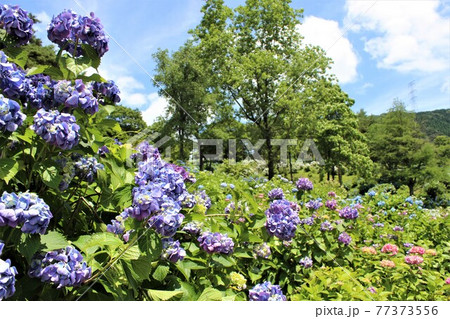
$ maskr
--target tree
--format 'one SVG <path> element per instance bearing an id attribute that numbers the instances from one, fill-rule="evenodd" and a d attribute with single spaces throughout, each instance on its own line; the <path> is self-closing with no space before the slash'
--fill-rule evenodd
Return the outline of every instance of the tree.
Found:
<path id="1" fill-rule="evenodd" d="M 209 90 L 210 85 L 208 77 L 201 62 L 198 57 L 198 50 L 194 45 L 189 41 L 177 51 L 170 55 L 168 51 L 159 49 L 153 56 L 157 64 L 156 68 L 155 83 L 160 88 L 159 94 L 168 100 L 167 118 L 165 127 L 176 133 L 179 147 L 179 159 L 184 161 L 189 157 L 187 144 L 191 138 L 199 138 L 200 132 L 205 125 L 209 115 L 209 108 L 211 104 L 215 103 L 216 97 Z"/>
<path id="2" fill-rule="evenodd" d="M 233 11 L 224 5 L 224 0 L 207 0 L 202 9 L 204 15 L 200 23 L 192 32 L 199 46 L 201 56 L 209 67 L 209 71 L 217 86 L 227 99 L 238 107 L 238 116 L 255 124 L 261 136 L 265 141 L 269 178 L 274 177 L 275 152 L 271 141 L 282 128 L 281 118 L 297 105 L 299 95 L 309 86 L 317 81 L 328 77 L 325 73 L 330 64 L 322 49 L 302 44 L 300 34 L 295 30 L 303 11 L 290 8 L 290 0 L 247 0 L 244 6 L 239 6 Z"/>
<path id="3" fill-rule="evenodd" d="M 368 137 L 371 154 L 371 158 L 376 162 L 380 164 L 381 170 L 381 181 L 392 183 L 397 186 L 404 184 L 408 186 L 412 196 L 414 192 L 414 188 L 417 184 L 429 179 L 433 178 L 433 163 L 435 156 L 432 144 L 425 140 L 418 124 L 415 120 L 414 113 L 407 112 L 404 103 L 398 100 L 394 100 L 393 107 L 384 115 L 379 118 L 376 123 L 369 128 Z"/>
<path id="4" fill-rule="evenodd" d="M 130 138 L 145 129 L 147 126 L 145 122 L 142 118 L 142 113 L 137 109 L 132 109 L 128 107 L 120 105 L 116 105 L 112 113 L 105 118 L 116 121 L 120 125 L 123 134 L 118 138 L 124 140 Z M 115 132 L 106 132 L 110 136 L 114 136 Z"/>

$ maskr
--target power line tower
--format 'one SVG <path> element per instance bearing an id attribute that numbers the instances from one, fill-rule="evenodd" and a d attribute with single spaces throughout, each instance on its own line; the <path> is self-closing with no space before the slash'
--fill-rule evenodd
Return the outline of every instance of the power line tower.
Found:
<path id="1" fill-rule="evenodd" d="M 412 80 L 412 81 L 408 83 L 409 92 L 409 96 L 411 107 L 413 112 L 416 112 L 416 101 L 417 101 L 415 85 L 415 80 Z"/>

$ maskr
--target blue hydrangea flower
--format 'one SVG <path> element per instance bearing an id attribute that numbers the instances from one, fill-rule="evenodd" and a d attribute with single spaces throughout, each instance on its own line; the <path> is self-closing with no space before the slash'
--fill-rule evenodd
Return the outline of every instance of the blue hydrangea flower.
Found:
<path id="1" fill-rule="evenodd" d="M 203 232 L 198 239 L 201 248 L 208 253 L 213 254 L 211 253 L 215 253 L 232 254 L 234 247 L 234 243 L 232 239 L 227 236 L 229 235 L 219 233 Z"/>
<path id="2" fill-rule="evenodd" d="M 103 105 L 107 104 L 108 103 L 105 101 L 105 97 L 110 103 L 115 104 L 119 103 L 121 100 L 120 95 L 119 97 L 120 92 L 119 88 L 117 86 L 114 82 L 114 81 L 111 80 L 107 82 L 93 82 L 92 85 L 94 91 L 96 92 L 99 103 Z"/>
<path id="3" fill-rule="evenodd" d="M 203 190 L 199 192 L 197 191 L 195 194 L 195 199 L 198 204 L 202 205 L 208 209 L 210 208 L 212 204 L 211 201 L 210 197 L 208 196 L 204 190 Z"/>
<path id="4" fill-rule="evenodd" d="M 26 115 L 20 111 L 20 105 L 16 101 L 5 98 L 0 93 L 0 131 L 5 131 L 12 132 L 16 131 L 19 126 L 22 125 L 23 121 L 26 119 Z"/>
<path id="5" fill-rule="evenodd" d="M 33 35 L 33 20 L 28 16 L 28 12 L 24 10 L 17 6 L 2 5 L 0 8 L 0 26 L 5 29 L 8 34 L 14 37 L 19 45 L 24 45 L 28 43 L 31 39 Z"/>
<path id="6" fill-rule="evenodd" d="M 376 195 L 376 192 L 372 190 L 370 190 L 367 194 L 368 196 L 373 197 Z"/>
<path id="7" fill-rule="evenodd" d="M 283 293 L 279 285 L 273 285 L 268 281 L 261 284 L 258 284 L 249 291 L 249 297 L 250 301 L 286 301 L 286 298 Z"/>
<path id="8" fill-rule="evenodd" d="M 182 202 L 182 207 L 185 208 L 193 208 L 196 204 L 196 199 L 194 194 L 187 194 Z"/>
<path id="9" fill-rule="evenodd" d="M 309 202 L 305 204 L 305 207 L 312 210 L 317 210 L 324 205 L 323 204 L 320 200 L 310 200 Z"/>
<path id="10" fill-rule="evenodd" d="M 297 189 L 305 191 L 309 191 L 313 189 L 313 183 L 307 178 L 299 178 L 296 183 L 296 185 Z"/>
<path id="11" fill-rule="evenodd" d="M 375 228 L 383 228 L 384 226 L 384 224 L 382 223 L 374 223 L 372 226 Z"/>
<path id="12" fill-rule="evenodd" d="M 174 235 L 181 224 L 184 218 L 183 214 L 179 213 L 180 209 L 179 205 L 176 202 L 170 201 L 162 203 L 159 214 L 154 215 L 150 218 L 148 223 L 150 227 L 154 228 L 157 232 L 163 236 L 170 237 Z"/>
<path id="13" fill-rule="evenodd" d="M 422 200 L 416 200 L 415 199 L 414 204 L 418 206 L 423 206 L 423 204 L 424 204 Z"/>
<path id="14" fill-rule="evenodd" d="M 340 210 L 339 211 L 339 215 L 341 218 L 348 219 L 356 219 L 358 216 L 358 210 L 349 206 L 347 206 Z"/>
<path id="15" fill-rule="evenodd" d="M 275 236 L 283 240 L 288 240 L 292 239 L 295 235 L 296 230 L 297 226 L 300 222 L 297 212 L 292 209 L 289 201 L 285 200 L 276 200 L 271 203 L 269 209 L 265 213 L 267 217 L 266 224 L 266 228 L 270 235 Z"/>
<path id="16" fill-rule="evenodd" d="M 324 221 L 326 222 L 321 223 L 320 230 L 323 231 L 332 231 L 334 228 L 330 222 L 328 221 Z"/>
<path id="17" fill-rule="evenodd" d="M 410 196 L 406 198 L 405 201 L 406 203 L 410 203 L 412 205 L 414 202 L 413 198 Z"/>
<path id="18" fill-rule="evenodd" d="M 278 199 L 282 199 L 284 198 L 284 194 L 282 189 L 280 188 L 275 188 L 270 191 L 269 191 L 268 195 L 269 199 L 274 200 Z"/>
<path id="19" fill-rule="evenodd" d="M 181 247 L 179 242 L 177 239 L 176 241 L 172 238 L 163 238 L 162 241 L 162 246 L 163 244 L 161 258 L 169 261 L 173 263 L 175 263 L 178 261 L 183 260 L 186 255 L 186 254 L 185 250 Z"/>
<path id="20" fill-rule="evenodd" d="M 34 193 L 19 193 L 19 194 L 4 192 L 0 200 L 0 226 L 6 226 L 15 227 L 20 224 L 23 224 L 21 229 L 23 233 L 40 234 L 45 234 L 50 221 L 53 216 L 48 205 Z"/>
<path id="21" fill-rule="evenodd" d="M 93 157 L 83 157 L 74 163 L 74 171 L 75 175 L 79 177 L 80 179 L 85 181 L 89 183 L 93 183 L 93 182 L 98 170 L 103 170 L 104 168 L 103 164 L 97 162 L 97 159 Z"/>
<path id="22" fill-rule="evenodd" d="M 224 187 L 223 188 L 227 187 L 227 183 L 223 182 L 220 184 L 220 187 Z"/>
<path id="23" fill-rule="evenodd" d="M 314 220 L 315 220 L 313 216 L 306 218 L 300 220 L 300 224 L 305 225 L 312 226 L 314 224 Z"/>
<path id="24" fill-rule="evenodd" d="M 44 255 L 40 254 L 35 255 L 31 263 L 31 267 L 28 273 L 30 277 L 40 278 L 42 282 L 51 283 L 57 285 L 57 288 L 78 286 L 91 277 L 91 268 L 84 262 L 81 254 L 78 250 L 71 246 L 69 246 L 64 249 L 49 252 Z"/>
<path id="25" fill-rule="evenodd" d="M 385 201 L 379 201 L 377 204 L 377 206 L 382 207 L 386 205 Z"/>
<path id="26" fill-rule="evenodd" d="M 3 51 L 0 51 L 0 89 L 2 89 L 2 93 L 8 98 L 14 99 L 18 99 L 22 96 L 26 94 L 26 87 L 25 74 L 23 70 L 19 68 L 16 64 L 8 62 L 7 56 L 5 55 Z"/>
<path id="27" fill-rule="evenodd" d="M 76 118 L 72 115 L 65 113 L 60 113 L 56 110 L 48 111 L 40 108 L 34 117 L 34 124 L 30 127 L 48 143 L 59 147 L 64 150 L 70 149 L 79 143 L 79 131 L 80 127 L 76 124 Z"/>
<path id="28" fill-rule="evenodd" d="M 351 236 L 346 233 L 347 232 L 345 232 L 341 233 L 338 237 L 338 240 L 342 243 L 346 245 L 349 245 L 350 244 L 352 240 Z"/>
<path id="29" fill-rule="evenodd" d="M 95 17 L 92 12 L 89 17 L 87 16 L 80 16 L 70 10 L 65 10 L 61 13 L 53 18 L 47 30 L 49 39 L 61 48 L 63 48 L 75 56 L 80 56 L 82 52 L 81 44 L 87 44 L 94 48 L 99 56 L 102 57 L 108 50 L 108 44 L 109 40 L 105 33 L 102 25 L 99 19 Z"/>
<path id="30" fill-rule="evenodd" d="M 269 243 L 263 242 L 265 243 L 256 244 L 254 245 L 253 250 L 254 254 L 259 257 L 266 259 L 268 259 L 271 255 L 271 250 L 269 245 L 267 244 Z"/>
<path id="31" fill-rule="evenodd" d="M 312 259 L 306 256 L 307 257 L 303 257 L 305 258 L 300 259 L 299 264 L 305 268 L 310 268 L 313 266 L 313 262 Z"/>
<path id="32" fill-rule="evenodd" d="M 0 258 L 0 301 L 1 301 L 10 297 L 15 293 L 15 276 L 18 274 L 16 268 L 13 266 L 11 266 L 11 262 L 8 258 L 6 261 Z M 0 242 L 0 255 L 1 255 L 4 244 Z"/>
<path id="33" fill-rule="evenodd" d="M 188 223 L 181 229 L 184 231 L 192 235 L 199 235 L 201 232 L 201 228 L 203 224 L 197 221 L 193 221 Z"/>

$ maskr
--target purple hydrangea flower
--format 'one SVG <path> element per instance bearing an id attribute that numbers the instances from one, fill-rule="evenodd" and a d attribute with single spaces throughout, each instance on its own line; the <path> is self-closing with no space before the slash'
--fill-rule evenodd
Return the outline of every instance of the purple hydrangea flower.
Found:
<path id="1" fill-rule="evenodd" d="M 211 253 L 216 253 L 231 254 L 234 248 L 234 244 L 233 239 L 229 238 L 227 234 L 216 233 L 212 233 L 207 231 L 202 233 L 198 240 L 202 249 L 208 253 L 213 254 Z"/>
<path id="2" fill-rule="evenodd" d="M 337 201 L 334 199 L 330 200 L 327 200 L 325 205 L 328 209 L 333 210 L 335 210 L 337 206 Z"/>
<path id="3" fill-rule="evenodd" d="M 0 26 L 5 29 L 8 34 L 14 37 L 19 45 L 24 45 L 28 43 L 31 39 L 33 35 L 33 20 L 28 17 L 28 12 L 24 10 L 17 6 L 2 5 L 0 8 Z"/>
<path id="4" fill-rule="evenodd" d="M 307 178 L 299 178 L 297 182 L 296 183 L 297 189 L 305 191 L 309 191 L 313 189 L 313 183 Z"/>
<path id="5" fill-rule="evenodd" d="M 8 98 L 17 99 L 26 94 L 26 89 L 27 87 L 25 79 L 25 74 L 23 70 L 19 68 L 16 64 L 8 62 L 7 56 L 5 55 L 3 51 L 0 51 L 0 89 L 2 89 L 2 93 Z"/>
<path id="6" fill-rule="evenodd" d="M 268 195 L 269 199 L 274 200 L 278 199 L 282 199 L 284 198 L 284 194 L 282 189 L 280 188 L 276 188 L 269 191 Z"/>
<path id="7" fill-rule="evenodd" d="M 94 90 L 97 94 L 97 98 L 100 104 L 104 105 L 106 104 L 105 97 L 110 103 L 115 104 L 119 103 L 121 100 L 120 95 L 119 97 L 120 92 L 119 88 L 117 86 L 114 82 L 114 81 L 111 80 L 107 82 L 94 82 L 93 81 L 92 86 Z"/>
<path id="8" fill-rule="evenodd" d="M 339 235 L 338 240 L 342 243 L 346 245 L 349 245 L 351 243 L 352 239 L 350 235 L 349 235 L 345 232 L 344 232 Z"/>
<path id="9" fill-rule="evenodd" d="M 182 207 L 185 208 L 193 208 L 196 204 L 196 199 L 194 194 L 187 194 L 182 202 Z"/>
<path id="10" fill-rule="evenodd" d="M 179 213 L 180 209 L 179 205 L 172 201 L 167 201 L 162 204 L 159 213 L 155 215 L 150 218 L 148 223 L 150 227 L 154 228 L 157 232 L 163 236 L 170 237 L 174 235 L 181 224 L 184 218 L 183 214 Z"/>
<path id="11" fill-rule="evenodd" d="M 34 124 L 30 127 L 48 143 L 59 147 L 64 150 L 70 149 L 79 143 L 79 131 L 80 127 L 76 124 L 76 120 L 74 116 L 66 113 L 60 113 L 56 110 L 46 111 L 40 108 L 34 117 Z"/>
<path id="12" fill-rule="evenodd" d="M 54 99 L 56 103 L 64 104 L 68 108 L 75 108 L 79 107 L 84 110 L 88 114 L 95 114 L 98 110 L 98 100 L 93 96 L 92 89 L 91 85 L 89 84 L 86 86 L 81 79 L 77 79 L 72 87 L 71 81 L 62 80 L 56 83 L 54 87 Z"/>
<path id="13" fill-rule="evenodd" d="M 384 226 L 384 224 L 382 223 L 374 223 L 372 226 L 375 228 L 383 228 Z"/>
<path id="14" fill-rule="evenodd" d="M 192 235 L 199 235 L 201 232 L 202 223 L 195 221 L 193 221 L 188 223 L 181 229 L 184 231 Z"/>
<path id="15" fill-rule="evenodd" d="M 403 246 L 407 248 L 413 247 L 415 245 L 412 243 L 404 243 Z"/>
<path id="16" fill-rule="evenodd" d="M 0 131 L 4 131 L 13 132 L 21 125 L 27 116 L 20 111 L 20 105 L 16 101 L 8 99 L 4 97 L 0 93 Z"/>
<path id="17" fill-rule="evenodd" d="M 300 224 L 305 225 L 312 226 L 314 224 L 314 220 L 315 220 L 313 216 L 303 219 L 300 220 Z"/>
<path id="18" fill-rule="evenodd" d="M 114 233 L 112 234 L 120 235 L 124 234 L 125 230 L 125 226 L 122 218 L 122 220 L 121 220 L 116 217 L 116 219 L 112 220 L 111 219 L 111 224 L 108 224 L 107 227 L 107 232 Z"/>
<path id="19" fill-rule="evenodd" d="M 65 49 L 75 56 L 80 56 L 82 52 L 81 44 L 87 44 L 94 48 L 99 56 L 102 57 L 108 50 L 108 44 L 109 40 L 104 31 L 100 20 L 91 13 L 89 17 L 85 16 L 83 17 L 70 10 L 65 10 L 57 16 L 53 18 L 47 30 L 49 39 L 60 47 Z"/>
<path id="20" fill-rule="evenodd" d="M 324 205 L 323 204 L 320 200 L 310 200 L 309 202 L 305 204 L 305 207 L 312 210 L 317 210 Z"/>
<path id="21" fill-rule="evenodd" d="M 100 157 L 105 157 L 106 155 L 106 154 L 110 153 L 110 152 L 109 148 L 105 145 L 104 145 L 98 149 L 97 154 L 99 154 Z"/>
<path id="22" fill-rule="evenodd" d="M 0 301 L 1 301 L 10 297 L 15 293 L 15 277 L 18 273 L 15 267 L 11 266 L 11 262 L 8 258 L 6 261 L 0 258 Z M 0 242 L 0 255 L 1 255 L 4 244 Z"/>
<path id="23" fill-rule="evenodd" d="M 264 243 L 256 244 L 253 249 L 254 254 L 259 257 L 266 259 L 268 259 L 269 258 L 271 254 L 271 250 L 269 245 L 265 242 Z"/>
<path id="24" fill-rule="evenodd" d="M 200 191 L 197 191 L 195 194 L 195 198 L 197 203 L 204 206 L 208 209 L 210 208 L 212 204 L 211 201 L 210 197 L 208 196 L 204 190 Z"/>
<path id="25" fill-rule="evenodd" d="M 393 226 L 393 231 L 404 231 L 404 228 L 400 226 L 395 226 L 394 228 Z"/>
<path id="26" fill-rule="evenodd" d="M 180 244 L 178 240 L 175 241 L 173 238 L 163 238 L 162 240 L 162 244 L 163 246 L 162 251 L 161 258 L 169 261 L 173 263 L 175 263 L 178 261 L 183 260 L 186 255 L 186 253 L 184 249 L 180 247 Z"/>
<path id="27" fill-rule="evenodd" d="M 297 212 L 292 209 L 289 201 L 285 200 L 276 200 L 271 203 L 269 209 L 265 213 L 267 217 L 266 224 L 266 228 L 270 235 L 275 236 L 283 240 L 288 240 L 292 239 L 295 235 L 296 230 L 297 226 L 300 222 Z"/>
<path id="28" fill-rule="evenodd" d="M 328 221 L 326 221 L 321 224 L 320 229 L 322 231 L 332 231 L 334 228 L 330 222 Z"/>
<path id="29" fill-rule="evenodd" d="M 252 301 L 286 301 L 286 298 L 283 293 L 279 285 L 273 285 L 268 281 L 261 284 L 258 284 L 249 291 L 249 299 Z"/>
<path id="30" fill-rule="evenodd" d="M 74 171 L 75 175 L 79 177 L 80 179 L 85 181 L 89 183 L 89 184 L 93 183 L 93 182 L 98 170 L 103 170 L 104 168 L 103 164 L 97 162 L 97 159 L 93 157 L 83 157 L 74 163 Z"/>
<path id="31" fill-rule="evenodd" d="M 69 246 L 64 249 L 49 252 L 44 255 L 40 254 L 35 255 L 32 261 L 30 270 L 28 271 L 30 277 L 40 278 L 42 282 L 51 283 L 57 285 L 57 288 L 78 286 L 91 277 L 91 268 L 84 262 L 81 254 L 78 250 L 71 246 Z"/>
<path id="32" fill-rule="evenodd" d="M 339 215 L 341 218 L 348 219 L 356 219 L 358 216 L 358 210 L 349 206 L 347 206 L 340 210 L 339 211 Z"/>
<path id="33" fill-rule="evenodd" d="M 19 194 L 4 192 L 0 199 L 0 226 L 6 226 L 15 227 L 20 224 L 23 224 L 21 229 L 23 233 L 40 234 L 45 234 L 50 221 L 53 216 L 48 205 L 34 193 L 19 193 Z"/>
<path id="34" fill-rule="evenodd" d="M 312 259 L 306 256 L 307 257 L 303 257 L 305 258 L 300 259 L 299 264 L 305 268 L 310 268 L 313 266 L 313 262 Z"/>

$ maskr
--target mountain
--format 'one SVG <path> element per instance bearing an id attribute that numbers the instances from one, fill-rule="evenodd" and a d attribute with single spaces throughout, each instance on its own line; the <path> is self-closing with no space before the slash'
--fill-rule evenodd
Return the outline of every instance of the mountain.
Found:
<path id="1" fill-rule="evenodd" d="M 439 135 L 443 135 L 450 136 L 450 109 L 441 109 L 437 110 L 422 112 L 416 112 L 416 120 L 421 126 L 423 131 L 429 138 L 433 139 Z"/>

